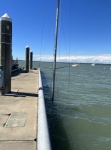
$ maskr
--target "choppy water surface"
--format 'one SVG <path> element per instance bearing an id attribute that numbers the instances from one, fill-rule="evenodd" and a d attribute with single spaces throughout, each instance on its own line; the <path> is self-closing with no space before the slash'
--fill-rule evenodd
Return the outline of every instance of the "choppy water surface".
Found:
<path id="1" fill-rule="evenodd" d="M 42 71 L 42 76 L 44 88 L 47 111 L 52 144 L 53 150 L 111 150 L 111 72 L 110 65 L 100 65 L 92 66 L 89 64 L 82 64 L 77 67 L 72 67 L 71 64 L 62 63 L 58 63 L 57 66 L 56 77 L 56 81 L 55 98 L 53 104 L 51 101 L 51 93 L 52 71 L 52 63 L 40 63 Z M 34 67 L 38 68 L 38 63 L 34 61 Z"/>

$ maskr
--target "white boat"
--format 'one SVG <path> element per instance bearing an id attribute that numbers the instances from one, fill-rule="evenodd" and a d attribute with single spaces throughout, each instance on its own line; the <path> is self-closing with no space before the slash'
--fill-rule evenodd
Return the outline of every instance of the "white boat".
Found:
<path id="1" fill-rule="evenodd" d="M 18 62 L 18 58 L 15 59 L 17 60 L 13 60 L 13 56 L 12 58 L 12 62 L 11 71 L 13 72 L 20 69 L 17 67 L 19 66 Z"/>
<path id="2" fill-rule="evenodd" d="M 95 66 L 94 62 L 92 65 L 91 63 L 91 66 Z"/>
<path id="3" fill-rule="evenodd" d="M 76 67 L 80 65 L 78 64 L 72 64 L 72 67 Z"/>

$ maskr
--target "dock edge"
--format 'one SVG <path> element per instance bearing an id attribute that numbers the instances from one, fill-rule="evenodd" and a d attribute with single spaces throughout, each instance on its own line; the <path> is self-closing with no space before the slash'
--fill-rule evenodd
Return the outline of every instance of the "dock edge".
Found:
<path id="1" fill-rule="evenodd" d="M 39 87 L 38 96 L 39 94 L 38 99 L 38 131 L 37 150 L 51 150 L 51 145 L 49 133 L 48 124 L 46 112 L 44 97 L 42 82 L 41 73 L 40 69 L 39 68 Z"/>

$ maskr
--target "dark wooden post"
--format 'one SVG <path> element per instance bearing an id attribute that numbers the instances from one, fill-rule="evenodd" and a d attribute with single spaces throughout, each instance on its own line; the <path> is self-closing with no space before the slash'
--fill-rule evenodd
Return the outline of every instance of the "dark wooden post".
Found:
<path id="1" fill-rule="evenodd" d="M 34 68 L 33 67 L 33 52 L 30 52 L 30 69 Z"/>
<path id="2" fill-rule="evenodd" d="M 28 74 L 29 70 L 29 54 L 30 50 L 29 46 L 26 46 L 26 71 Z"/>
<path id="3" fill-rule="evenodd" d="M 9 18 L 8 14 L 4 14 L 0 19 L 0 66 L 2 66 L 3 73 L 3 77 L 4 79 L 2 91 L 1 90 L 2 95 L 6 94 L 11 92 L 11 75 L 12 59 L 12 21 L 10 17 Z"/>

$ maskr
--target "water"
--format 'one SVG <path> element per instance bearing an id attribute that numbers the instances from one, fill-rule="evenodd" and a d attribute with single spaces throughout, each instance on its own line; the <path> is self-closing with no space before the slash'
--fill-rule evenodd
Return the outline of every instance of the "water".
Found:
<path id="1" fill-rule="evenodd" d="M 42 73 L 43 84 L 48 117 L 51 140 L 53 150 L 111 150 L 111 72 L 110 65 L 100 65 L 92 66 L 89 64 L 82 64 L 77 67 L 73 67 L 66 63 L 58 63 L 57 66 L 56 78 L 55 98 L 53 104 L 51 101 L 51 93 L 52 71 L 52 63 L 40 63 Z M 38 68 L 39 63 L 34 62 L 34 67 Z"/>

